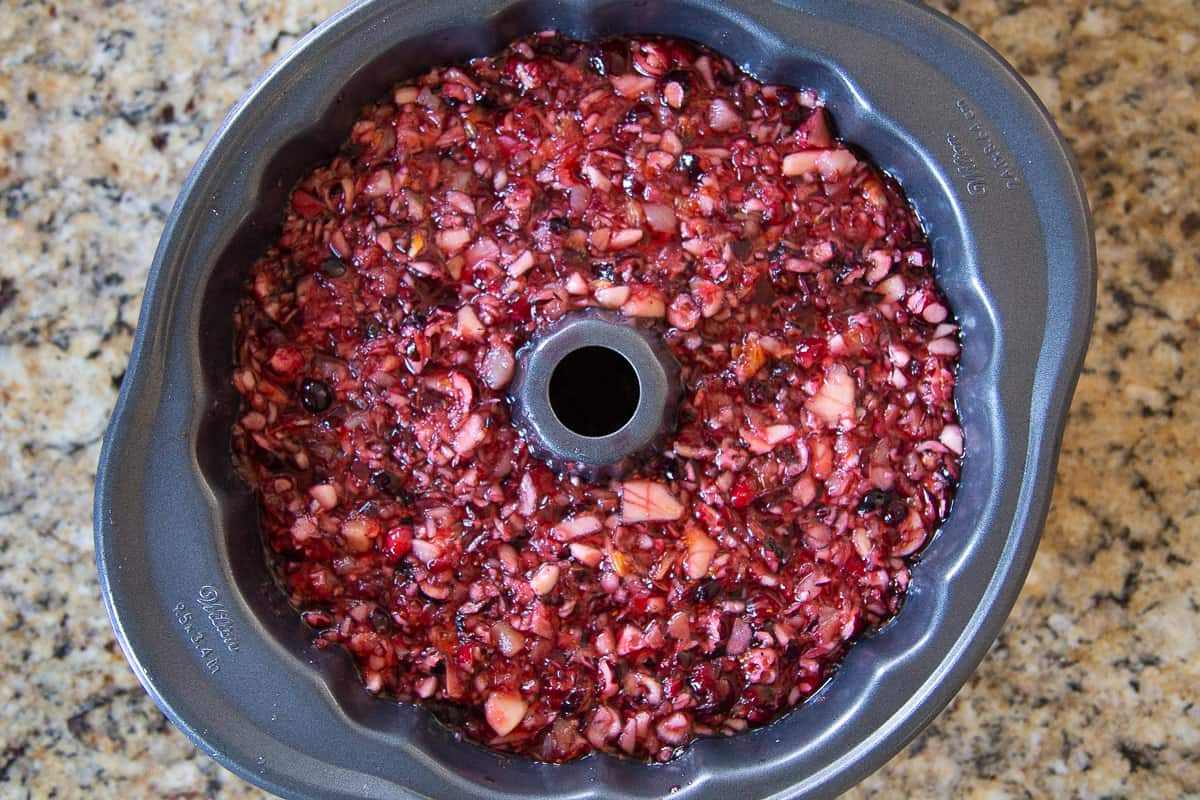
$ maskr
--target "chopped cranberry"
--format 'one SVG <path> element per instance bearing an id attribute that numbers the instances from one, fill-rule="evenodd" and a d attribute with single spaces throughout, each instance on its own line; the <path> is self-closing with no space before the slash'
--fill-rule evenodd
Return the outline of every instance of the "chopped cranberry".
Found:
<path id="1" fill-rule="evenodd" d="M 236 313 L 235 387 L 244 401 L 233 437 L 238 466 L 259 497 L 261 529 L 281 585 L 314 632 L 315 647 L 343 646 L 353 655 L 368 692 L 423 703 L 469 739 L 539 760 L 564 761 L 598 750 L 645 759 L 669 760 L 698 735 L 736 732 L 771 721 L 817 690 L 858 635 L 882 625 L 900 609 L 912 560 L 946 515 L 959 477 L 964 440 L 952 403 L 960 332 L 934 279 L 928 242 L 897 184 L 839 140 L 815 93 L 758 83 L 719 54 L 679 40 L 645 36 L 584 44 L 547 32 L 515 41 L 499 55 L 421 74 L 364 111 L 337 157 L 306 175 L 293 190 L 280 237 L 252 269 Z M 588 308 L 604 308 L 656 330 L 682 367 L 679 421 L 658 452 L 635 462 L 613 483 L 558 472 L 534 458 L 513 424 L 507 395 L 523 346 L 539 327 Z"/>
<path id="2" fill-rule="evenodd" d="M 734 508 L 742 509 L 748 507 L 753 502 L 755 495 L 755 491 L 750 482 L 745 478 L 740 478 L 734 485 L 731 494 L 731 503 Z"/>
<path id="3" fill-rule="evenodd" d="M 826 340 L 819 338 L 806 338 L 796 346 L 796 355 L 797 361 L 804 369 L 809 369 L 824 359 L 828 351 Z"/>
<path id="4" fill-rule="evenodd" d="M 292 206 L 297 213 L 302 217 L 308 219 L 327 211 L 326 207 L 311 194 L 302 190 L 297 190 L 292 197 Z"/>

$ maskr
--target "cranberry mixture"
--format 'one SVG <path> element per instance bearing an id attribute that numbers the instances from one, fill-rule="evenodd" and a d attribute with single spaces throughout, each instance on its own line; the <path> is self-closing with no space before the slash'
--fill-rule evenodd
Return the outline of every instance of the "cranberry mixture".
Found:
<path id="1" fill-rule="evenodd" d="M 279 579 L 324 646 L 342 644 L 354 655 L 368 691 L 423 702 L 473 741 L 542 760 L 563 761 L 597 750 L 667 761 L 694 737 L 764 725 L 818 689 L 855 638 L 896 614 L 909 581 L 909 564 L 949 511 L 964 441 L 952 401 L 959 334 L 931 274 L 930 248 L 896 183 L 831 136 L 830 120 L 814 92 L 761 84 L 715 53 L 686 42 L 646 37 L 581 44 L 550 32 L 517 41 L 496 57 L 431 71 L 365 111 L 341 154 L 302 180 L 293 193 L 281 238 L 253 270 L 237 315 L 236 387 L 245 403 L 233 437 L 239 466 L 260 497 L 263 530 Z M 654 321 L 683 369 L 679 425 L 664 448 L 617 480 L 589 481 L 536 461 L 512 423 L 506 394 L 517 350 L 536 328 L 587 306 Z"/>

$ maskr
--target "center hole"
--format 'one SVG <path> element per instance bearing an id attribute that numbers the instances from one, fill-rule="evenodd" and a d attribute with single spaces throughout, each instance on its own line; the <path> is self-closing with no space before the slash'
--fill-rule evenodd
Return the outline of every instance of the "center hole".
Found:
<path id="1" fill-rule="evenodd" d="M 640 389 L 638 377 L 631 363 L 617 351 L 601 346 L 586 346 L 573 351 L 564 356 L 552 373 L 549 385 L 549 398 L 551 407 L 560 422 L 575 433 L 589 437 L 607 436 L 619 430 L 633 417 L 640 399 Z"/>

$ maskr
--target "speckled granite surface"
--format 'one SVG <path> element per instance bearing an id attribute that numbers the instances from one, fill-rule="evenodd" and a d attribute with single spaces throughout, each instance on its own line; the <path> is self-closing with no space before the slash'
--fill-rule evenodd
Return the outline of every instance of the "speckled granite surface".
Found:
<path id="1" fill-rule="evenodd" d="M 1193 1 L 1050 2 L 943 0 L 941 7 L 989 40 L 1022 71 L 1055 115 L 1078 156 L 1096 219 L 1100 257 L 1099 312 L 1087 365 L 1073 406 L 1046 535 L 1021 599 L 988 659 L 945 713 L 900 756 L 853 792 L 854 797 L 1200 797 L 1200 428 L 1191 398 L 1200 390 L 1200 197 L 1193 187 L 1200 158 L 1200 19 Z M 92 558 L 90 506 L 99 442 L 120 382 L 154 245 L 183 177 L 227 108 L 297 36 L 337 8 L 338 0 L 223 0 L 110 3 L 9 1 L 0 6 L 0 620 L 0 797 L 252 797 L 260 794 L 198 753 L 168 724 L 136 683 L 117 651 L 99 600 Z"/>

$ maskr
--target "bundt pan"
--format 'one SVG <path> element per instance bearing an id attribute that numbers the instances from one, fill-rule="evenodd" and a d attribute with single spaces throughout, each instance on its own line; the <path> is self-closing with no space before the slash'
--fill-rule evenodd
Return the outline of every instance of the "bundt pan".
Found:
<path id="1" fill-rule="evenodd" d="M 102 454 L 95 501 L 96 548 L 101 587 L 120 644 L 138 678 L 173 722 L 221 764 L 267 790 L 294 798 L 740 798 L 829 796 L 847 788 L 889 759 L 947 704 L 983 657 L 1012 606 L 1034 554 L 1048 506 L 1067 409 L 1082 362 L 1094 308 L 1094 248 L 1083 191 L 1066 147 L 1043 108 L 1010 67 L 973 35 L 940 15 L 904 0 L 747 0 L 728 6 L 711 0 L 362 1 L 341 12 L 300 42 L 234 109 L 192 171 L 167 224 L 151 272 L 131 361 Z M 963 344 L 957 398 L 968 444 L 960 490 L 949 518 L 917 563 L 905 605 L 890 625 L 854 645 L 841 667 L 815 696 L 771 726 L 738 736 L 700 740 L 669 764 L 653 765 L 595 755 L 562 766 L 533 763 L 459 741 L 422 708 L 372 697 L 364 691 L 347 653 L 316 650 L 306 629 L 272 582 L 265 564 L 253 498 L 233 470 L 229 440 L 238 402 L 232 386 L 232 308 L 247 269 L 278 233 L 288 189 L 303 173 L 335 153 L 359 111 L 396 81 L 435 66 L 497 51 L 515 37 L 551 27 L 580 38 L 641 32 L 687 37 L 719 50 L 764 80 L 814 88 L 824 97 L 842 134 L 900 180 L 927 227 L 939 278 L 961 322 Z"/>

